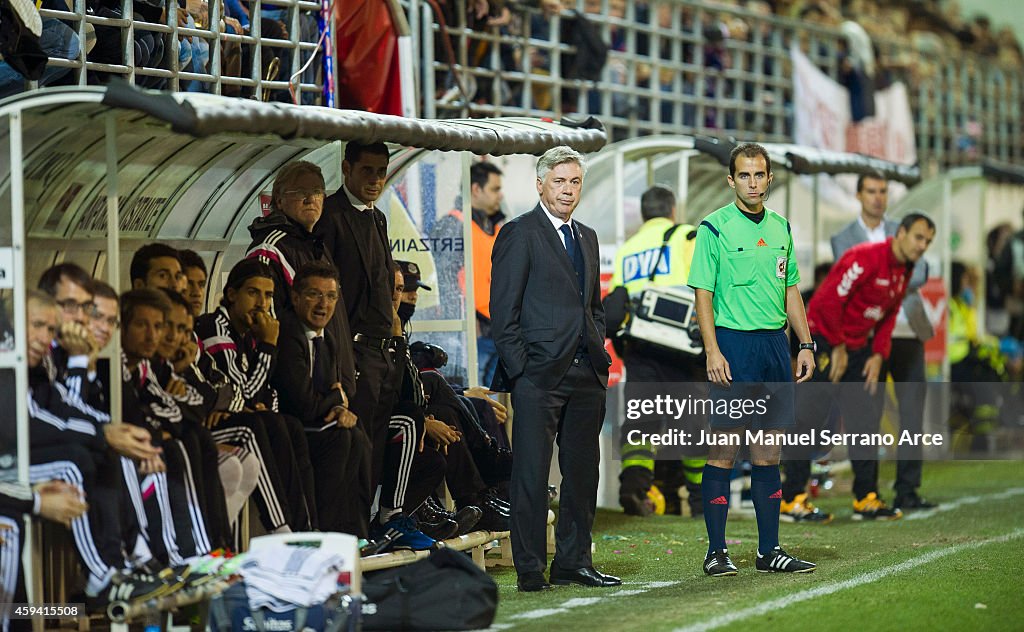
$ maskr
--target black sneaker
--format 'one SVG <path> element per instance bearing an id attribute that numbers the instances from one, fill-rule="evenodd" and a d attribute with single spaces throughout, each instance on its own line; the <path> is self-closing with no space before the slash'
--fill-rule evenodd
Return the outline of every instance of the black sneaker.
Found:
<path id="1" fill-rule="evenodd" d="M 758 552 L 755 566 L 757 571 L 762 572 L 779 572 L 808 573 L 813 572 L 817 566 L 813 563 L 801 560 L 788 554 L 777 545 L 768 555 L 763 556 Z"/>
<path id="2" fill-rule="evenodd" d="M 122 576 L 118 582 L 112 581 L 109 586 L 96 596 L 86 596 L 85 603 L 87 610 L 94 613 L 106 613 L 114 619 L 114 613 L 111 608 L 123 608 L 125 604 L 137 601 L 143 601 L 166 596 L 176 591 L 183 584 L 171 585 L 159 580 L 145 580 L 139 581 L 127 576 Z"/>
<path id="3" fill-rule="evenodd" d="M 910 494 L 898 495 L 893 502 L 893 508 L 901 510 L 932 509 L 938 507 L 938 504 L 922 498 L 915 492 L 911 492 Z"/>
<path id="4" fill-rule="evenodd" d="M 729 557 L 727 549 L 713 551 L 706 557 L 703 567 L 704 573 L 712 577 L 730 576 L 734 576 L 738 574 L 738 570 Z"/>
<path id="5" fill-rule="evenodd" d="M 416 517 L 416 525 L 421 532 L 436 541 L 443 541 L 456 535 L 459 528 L 458 523 L 441 515 L 437 521 L 429 521 Z"/>

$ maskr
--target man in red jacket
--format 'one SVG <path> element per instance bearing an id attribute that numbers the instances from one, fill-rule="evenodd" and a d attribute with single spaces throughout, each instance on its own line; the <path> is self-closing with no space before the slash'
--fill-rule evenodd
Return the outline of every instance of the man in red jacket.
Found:
<path id="1" fill-rule="evenodd" d="M 935 236 L 935 222 L 921 213 L 911 213 L 904 217 L 895 235 L 883 242 L 859 244 L 847 251 L 833 267 L 808 304 L 807 316 L 818 359 L 813 382 L 864 382 L 863 390 L 844 388 L 839 394 L 846 432 L 878 432 L 882 400 L 878 384 L 891 349 L 891 336 L 899 309 L 915 264 L 923 255 Z M 878 464 L 876 447 L 850 446 L 851 462 L 854 473 L 854 520 L 895 520 L 902 516 L 901 510 L 889 508 L 877 495 Z M 805 489 L 810 473 L 809 460 L 783 460 L 785 479 L 783 486 L 782 518 L 787 519 L 787 509 Z M 825 427 L 833 400 L 816 392 L 807 397 L 798 397 L 798 415 L 801 429 Z"/>

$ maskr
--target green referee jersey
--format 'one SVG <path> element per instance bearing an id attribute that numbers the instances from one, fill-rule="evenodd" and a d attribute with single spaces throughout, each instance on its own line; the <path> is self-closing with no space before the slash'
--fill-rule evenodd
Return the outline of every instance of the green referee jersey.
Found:
<path id="1" fill-rule="evenodd" d="M 798 284 L 800 279 L 789 222 L 778 214 L 766 208 L 764 217 L 760 223 L 754 223 L 734 203 L 714 211 L 700 223 L 688 283 L 692 288 L 712 291 L 715 325 L 742 331 L 783 328 L 786 324 L 785 297 L 786 288 Z"/>

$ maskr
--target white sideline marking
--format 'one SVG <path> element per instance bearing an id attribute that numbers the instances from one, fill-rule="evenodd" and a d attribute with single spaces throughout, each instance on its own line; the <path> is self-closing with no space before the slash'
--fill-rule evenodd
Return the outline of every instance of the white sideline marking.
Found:
<path id="1" fill-rule="evenodd" d="M 943 503 L 933 509 L 910 513 L 904 516 L 903 520 L 917 520 L 929 518 L 941 512 L 953 510 L 963 506 L 991 500 L 1000 500 L 1010 498 L 1017 495 L 1024 494 L 1024 487 L 1017 487 L 1008 489 L 1001 492 L 985 495 L 964 497 L 947 503 Z"/>
<path id="2" fill-rule="evenodd" d="M 638 582 L 630 584 L 637 586 L 637 589 L 626 589 L 606 594 L 601 597 L 589 597 L 569 599 L 557 607 L 532 610 L 513 615 L 509 618 L 513 620 L 532 620 L 567 612 L 573 608 L 593 605 L 609 598 L 635 595 L 644 593 L 652 589 L 664 588 L 678 584 L 678 581 L 656 581 L 652 582 Z M 493 624 L 489 630 L 496 631 L 508 629 L 515 626 L 514 624 L 507 624 Z"/>
<path id="3" fill-rule="evenodd" d="M 703 632 L 725 626 L 750 617 L 767 614 L 797 603 L 877 581 L 888 576 L 918 567 L 944 557 L 966 550 L 978 548 L 989 544 L 1006 542 L 1013 539 L 1024 537 L 1024 529 L 1018 529 L 1009 533 L 977 542 L 962 544 L 932 551 L 889 567 L 861 574 L 844 581 L 837 582 L 798 592 L 744 609 L 716 617 L 706 621 L 678 629 L 674 632 Z"/>

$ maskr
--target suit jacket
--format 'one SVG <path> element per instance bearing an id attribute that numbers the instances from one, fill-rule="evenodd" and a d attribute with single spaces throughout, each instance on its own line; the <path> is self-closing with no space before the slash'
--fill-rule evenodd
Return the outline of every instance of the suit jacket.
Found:
<path id="1" fill-rule="evenodd" d="M 905 311 L 911 328 L 919 340 L 925 341 L 933 337 L 935 332 L 925 310 L 923 301 L 918 290 L 928 279 L 928 263 L 922 259 L 915 265 L 902 306 Z M 836 261 L 848 250 L 852 247 L 869 239 L 859 221 L 855 220 L 837 233 L 831 239 L 831 244 L 834 257 Z M 886 219 L 884 223 L 886 237 L 894 237 L 899 227 L 898 222 Z"/>
<path id="2" fill-rule="evenodd" d="M 492 320 L 492 334 L 500 359 L 492 389 L 509 391 L 513 381 L 524 375 L 542 389 L 552 389 L 561 381 L 571 365 L 578 345 L 581 325 L 596 380 L 606 389 L 610 359 L 604 349 L 605 317 L 600 298 L 599 251 L 596 231 L 578 222 L 574 222 L 580 233 L 579 246 L 583 255 L 585 275 L 583 298 L 581 302 L 577 276 L 558 232 L 554 230 L 546 212 L 538 205 L 532 211 L 507 222 L 499 233 L 493 249 L 490 309 Z"/>
<path id="3" fill-rule="evenodd" d="M 332 389 L 326 394 L 322 394 L 313 383 L 311 377 L 312 369 L 309 344 L 304 327 L 293 311 L 287 311 L 280 317 L 280 331 L 278 341 L 278 359 L 271 378 L 271 384 L 278 391 L 280 411 L 298 418 L 307 429 L 318 429 L 324 426 L 324 418 L 333 407 L 342 405 L 343 399 L 338 389 Z M 329 355 L 329 374 L 333 381 L 340 382 L 349 394 L 354 394 L 354 390 L 348 392 L 343 369 L 347 357 L 351 363 L 352 351 L 352 341 L 340 340 L 335 330 L 328 327 L 324 331 L 324 349 Z"/>
<path id="4" fill-rule="evenodd" d="M 339 272 L 341 289 L 345 297 L 349 323 L 353 334 L 359 333 L 389 337 L 391 325 L 390 321 L 376 334 L 365 331 L 366 299 L 371 295 L 387 304 L 387 314 L 391 311 L 391 298 L 394 285 L 394 264 L 388 239 L 386 219 L 378 209 L 374 211 L 381 223 L 381 236 L 386 262 L 383 278 L 388 279 L 383 288 L 373 280 L 371 269 L 369 245 L 361 238 L 357 238 L 351 216 L 361 212 L 352 206 L 343 188 L 325 199 L 321 218 L 314 228 L 314 233 L 321 238 Z"/>

